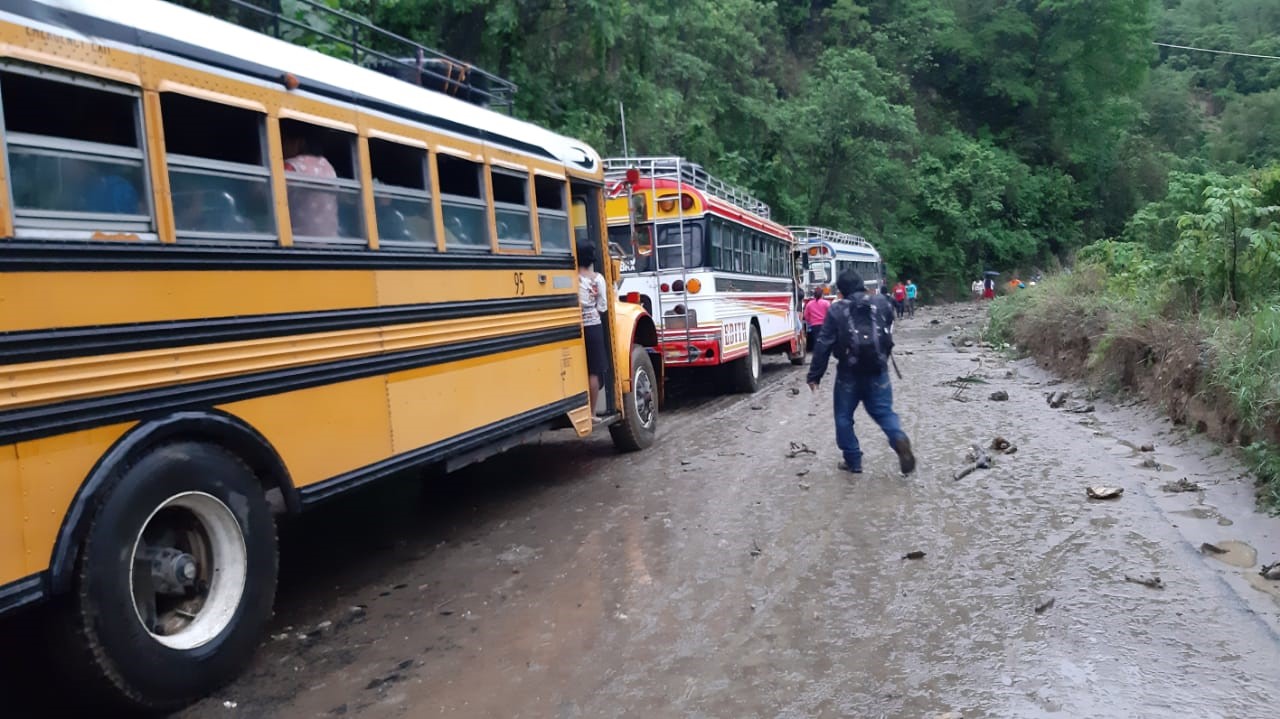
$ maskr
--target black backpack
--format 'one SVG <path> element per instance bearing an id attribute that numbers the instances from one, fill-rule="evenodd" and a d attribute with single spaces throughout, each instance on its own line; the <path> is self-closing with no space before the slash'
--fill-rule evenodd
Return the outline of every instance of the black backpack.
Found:
<path id="1" fill-rule="evenodd" d="M 864 374 L 876 374 L 887 369 L 887 357 L 892 348 L 892 338 L 885 328 L 880 311 L 868 294 L 857 293 L 844 301 L 848 307 L 838 326 L 837 357 L 845 367 Z"/>

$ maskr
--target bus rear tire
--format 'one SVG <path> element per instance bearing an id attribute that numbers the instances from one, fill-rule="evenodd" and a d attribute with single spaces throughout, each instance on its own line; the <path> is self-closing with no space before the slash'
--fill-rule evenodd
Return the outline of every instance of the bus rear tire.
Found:
<path id="1" fill-rule="evenodd" d="M 730 386 L 732 391 L 738 393 L 753 393 L 758 390 L 762 371 L 762 342 L 759 329 L 753 324 L 750 329 L 749 346 L 747 355 L 732 362 L 728 367 Z"/>
<path id="2" fill-rule="evenodd" d="M 645 348 L 640 345 L 633 345 L 631 353 L 631 391 L 623 396 L 623 418 L 609 427 L 610 433 L 617 450 L 629 452 L 648 448 L 655 441 L 658 415 L 658 387 L 652 363 Z"/>
<path id="3" fill-rule="evenodd" d="M 124 469 L 99 500 L 78 559 L 76 583 L 62 626 L 74 666 L 92 698 L 129 713 L 171 711 L 191 703 L 231 681 L 244 668 L 256 650 L 271 615 L 276 586 L 278 561 L 274 520 L 257 476 L 236 456 L 221 447 L 193 442 L 177 442 L 157 447 Z"/>

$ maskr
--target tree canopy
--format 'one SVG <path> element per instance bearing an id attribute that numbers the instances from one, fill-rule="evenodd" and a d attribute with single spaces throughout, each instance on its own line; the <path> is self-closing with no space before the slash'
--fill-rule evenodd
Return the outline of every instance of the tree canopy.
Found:
<path id="1" fill-rule="evenodd" d="M 1130 224 L 1164 225 L 1160 241 L 1172 247 L 1178 217 L 1154 217 L 1186 178 L 1213 171 L 1231 176 L 1280 158 L 1280 61 L 1159 48 L 1153 42 L 1280 56 L 1280 4 L 1272 0 L 324 0 L 331 5 L 516 81 L 515 115 L 585 139 L 605 154 L 622 154 L 619 102 L 626 107 L 627 136 L 632 153 L 683 155 L 763 196 L 786 223 L 823 225 L 868 236 L 883 250 L 893 272 L 909 274 L 938 288 L 961 286 L 982 269 L 1046 269 L 1090 241 L 1133 233 Z M 287 12 L 306 13 L 305 5 L 281 0 Z"/>

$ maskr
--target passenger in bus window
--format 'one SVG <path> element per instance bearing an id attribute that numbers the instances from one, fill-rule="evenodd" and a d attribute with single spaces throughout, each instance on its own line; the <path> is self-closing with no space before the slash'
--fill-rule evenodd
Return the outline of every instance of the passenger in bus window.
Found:
<path id="1" fill-rule="evenodd" d="M 335 237 L 339 235 L 338 199 L 335 192 L 326 190 L 295 188 L 288 188 L 288 199 L 292 230 L 295 235 L 315 237 Z M 282 145 L 286 158 L 285 171 L 304 176 L 325 179 L 337 179 L 337 174 L 332 164 L 316 150 L 314 141 L 305 132 L 295 128 L 287 130 L 282 124 Z"/>
<path id="2" fill-rule="evenodd" d="M 607 311 L 607 288 L 603 277 L 595 271 L 596 251 L 594 246 L 587 244 L 577 244 L 577 258 L 579 277 L 579 298 L 582 313 L 589 379 L 589 402 L 594 414 L 603 377 L 609 362 L 605 340 L 603 325 L 604 316 Z"/>

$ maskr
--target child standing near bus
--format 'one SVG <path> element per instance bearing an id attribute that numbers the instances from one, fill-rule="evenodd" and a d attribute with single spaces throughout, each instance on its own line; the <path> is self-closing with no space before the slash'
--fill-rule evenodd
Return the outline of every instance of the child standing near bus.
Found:
<path id="1" fill-rule="evenodd" d="M 594 246 L 580 243 L 577 247 L 577 258 L 579 277 L 579 295 L 589 377 L 590 405 L 594 416 L 603 377 L 609 362 L 603 327 L 603 318 L 608 308 L 607 288 L 603 277 L 595 271 L 596 251 Z"/>

